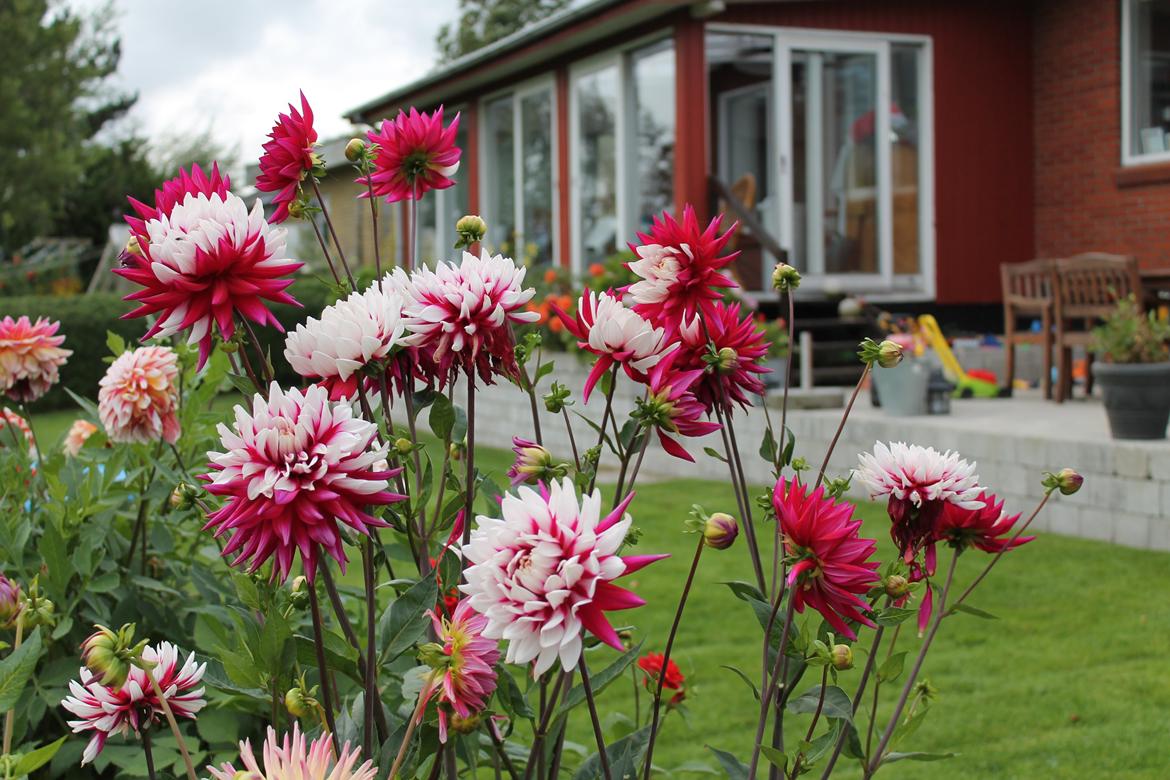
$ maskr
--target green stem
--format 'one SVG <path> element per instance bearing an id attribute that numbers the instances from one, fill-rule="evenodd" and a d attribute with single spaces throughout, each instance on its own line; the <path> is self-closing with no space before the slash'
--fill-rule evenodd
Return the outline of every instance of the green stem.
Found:
<path id="1" fill-rule="evenodd" d="M 598 750 L 599 760 L 605 780 L 612 780 L 612 775 L 603 734 L 590 681 L 584 652 L 582 652 L 579 662 L 579 669 L 581 673 L 583 690 L 585 694 L 594 734 Z"/>
<path id="2" fill-rule="evenodd" d="M 324 631 L 316 589 L 315 583 L 309 583 L 309 592 L 312 623 L 314 631 L 314 645 L 323 701 L 325 718 L 331 737 L 335 754 L 340 755 L 341 747 L 337 733 L 336 725 L 333 710 L 333 698 L 329 673 L 324 651 Z"/>

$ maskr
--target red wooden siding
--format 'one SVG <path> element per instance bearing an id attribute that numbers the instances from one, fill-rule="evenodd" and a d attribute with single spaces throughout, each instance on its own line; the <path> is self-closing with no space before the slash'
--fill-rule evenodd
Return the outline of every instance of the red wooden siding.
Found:
<path id="1" fill-rule="evenodd" d="M 734 5 L 711 21 L 829 29 L 930 35 L 933 41 L 936 259 L 937 299 L 940 303 L 992 302 L 999 299 L 999 263 L 1022 261 L 1033 256 L 1032 25 L 1030 4 L 1005 0 L 983 0 L 977 3 L 934 0 L 850 0 L 842 2 L 823 2 Z"/>
<path id="2" fill-rule="evenodd" d="M 570 103 L 569 76 L 567 67 L 562 66 L 557 69 L 555 76 L 555 99 L 556 113 L 554 121 L 556 137 L 557 161 L 557 191 L 559 262 L 562 268 L 571 268 L 572 263 L 571 192 L 570 186 L 572 179 L 570 160 Z"/>
<path id="3" fill-rule="evenodd" d="M 710 169 L 708 157 L 708 104 L 705 49 L 703 23 L 689 18 L 678 21 L 674 38 L 676 61 L 675 137 L 674 202 L 677 211 L 687 203 L 694 205 L 701 219 L 707 219 L 708 199 L 707 173 Z"/>
<path id="4" fill-rule="evenodd" d="M 463 150 L 461 158 L 461 171 L 466 178 L 468 189 L 468 209 L 470 214 L 477 214 L 481 213 L 480 198 L 480 191 L 479 142 L 478 101 L 471 101 L 463 108 L 461 121 L 466 123 L 467 135 L 467 149 Z"/>

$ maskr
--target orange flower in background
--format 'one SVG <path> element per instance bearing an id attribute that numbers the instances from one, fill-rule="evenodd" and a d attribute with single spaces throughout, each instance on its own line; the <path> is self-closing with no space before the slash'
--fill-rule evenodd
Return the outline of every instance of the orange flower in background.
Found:
<path id="1" fill-rule="evenodd" d="M 604 265 L 600 263 L 594 263 L 589 266 L 589 272 L 592 277 L 600 277 L 604 275 L 606 270 Z"/>
<path id="2" fill-rule="evenodd" d="M 552 284 L 556 282 L 557 278 L 557 272 L 555 269 L 551 268 L 546 270 L 544 274 L 543 279 L 546 284 Z"/>

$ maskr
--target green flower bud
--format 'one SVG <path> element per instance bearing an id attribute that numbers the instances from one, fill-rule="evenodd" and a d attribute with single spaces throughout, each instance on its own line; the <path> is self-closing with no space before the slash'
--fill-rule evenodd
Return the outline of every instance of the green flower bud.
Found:
<path id="1" fill-rule="evenodd" d="M 738 535 L 739 531 L 736 519 L 727 513 L 715 512 L 707 518 L 702 531 L 705 545 L 712 548 L 720 550 L 727 549 L 733 545 Z"/>
<path id="2" fill-rule="evenodd" d="M 473 733 L 479 727 L 481 720 L 480 716 L 476 714 L 466 718 L 462 717 L 457 714 L 452 714 L 450 722 L 451 729 L 456 732 L 464 735 Z"/>
<path id="3" fill-rule="evenodd" d="M 728 347 L 723 347 L 717 351 L 717 361 L 715 364 L 716 370 L 721 373 L 725 373 L 731 371 L 736 368 L 739 362 L 739 356 L 735 349 Z"/>
<path id="4" fill-rule="evenodd" d="M 479 215 L 465 215 L 458 220 L 455 227 L 458 239 L 455 245 L 455 249 L 466 248 L 483 239 L 486 234 L 487 228 L 486 222 Z"/>
<path id="5" fill-rule="evenodd" d="M 553 414 L 560 414 L 566 406 L 570 404 L 569 397 L 571 393 L 568 387 L 558 382 L 554 381 L 551 386 L 549 391 L 543 398 L 547 411 Z"/>
<path id="6" fill-rule="evenodd" d="M 1084 481 L 1084 477 L 1071 468 L 1066 468 L 1056 473 L 1046 473 L 1043 486 L 1048 492 L 1059 490 L 1062 495 L 1072 495 L 1079 491 Z"/>
<path id="7" fill-rule="evenodd" d="M 833 646 L 831 653 L 831 662 L 834 668 L 839 671 L 844 671 L 853 668 L 853 654 L 850 646 L 843 644 L 837 644 Z"/>
<path id="8" fill-rule="evenodd" d="M 305 576 L 301 575 L 294 578 L 291 583 L 289 600 L 293 607 L 299 609 L 304 609 L 308 604 L 310 593 L 310 586 Z"/>
<path id="9" fill-rule="evenodd" d="M 317 688 L 308 689 L 302 677 L 298 685 L 288 690 L 284 698 L 286 708 L 290 714 L 297 718 L 305 718 L 315 713 L 320 705 L 315 696 Z"/>
<path id="10" fill-rule="evenodd" d="M 895 574 L 886 578 L 883 585 L 886 595 L 895 599 L 903 597 L 909 592 L 910 584 L 906 577 Z"/>
<path id="11" fill-rule="evenodd" d="M 862 362 L 871 366 L 875 364 L 884 368 L 892 368 L 901 362 L 903 355 L 902 347 L 896 343 L 889 340 L 885 340 L 879 343 L 870 338 L 865 338 L 859 346 L 858 354 Z"/>
<path id="12" fill-rule="evenodd" d="M 83 663 L 98 679 L 103 685 L 119 690 L 125 682 L 132 667 L 141 663 L 141 653 L 146 644 L 146 639 L 134 645 L 135 624 L 125 624 L 117 632 L 100 625 L 95 625 L 95 630 L 81 645 Z"/>
<path id="13" fill-rule="evenodd" d="M 366 147 L 366 143 L 360 138 L 353 138 L 347 144 L 345 148 L 345 156 L 348 161 L 356 163 L 363 158 Z"/>
<path id="14" fill-rule="evenodd" d="M 784 263 L 778 263 L 775 267 L 772 274 L 772 284 L 775 289 L 782 292 L 786 291 L 790 292 L 798 288 L 801 281 L 801 275 L 796 269 L 789 265 Z"/>
<path id="15" fill-rule="evenodd" d="M 394 445 L 397 452 L 401 455 L 405 455 L 409 454 L 413 451 L 414 447 L 413 443 L 409 439 L 403 438 L 399 438 L 395 440 Z"/>

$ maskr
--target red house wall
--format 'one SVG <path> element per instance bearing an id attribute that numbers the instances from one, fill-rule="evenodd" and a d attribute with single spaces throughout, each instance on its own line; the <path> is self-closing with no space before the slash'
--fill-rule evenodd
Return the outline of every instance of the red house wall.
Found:
<path id="1" fill-rule="evenodd" d="M 1121 168 L 1121 4 L 1116 0 L 1043 0 L 1037 4 L 1034 43 L 1036 255 L 1055 258 L 1092 250 L 1135 255 L 1144 267 L 1170 267 L 1170 233 L 1165 215 L 1170 214 L 1170 167 L 1165 163 Z"/>
<path id="2" fill-rule="evenodd" d="M 930 35 L 933 41 L 936 260 L 937 300 L 941 303 L 994 302 L 1000 298 L 998 264 L 1025 260 L 1033 257 L 1032 42 L 1031 4 L 1017 0 L 982 0 L 976 3 L 953 0 L 845 0 L 841 2 L 776 3 L 732 6 L 711 21 L 829 29 Z"/>

